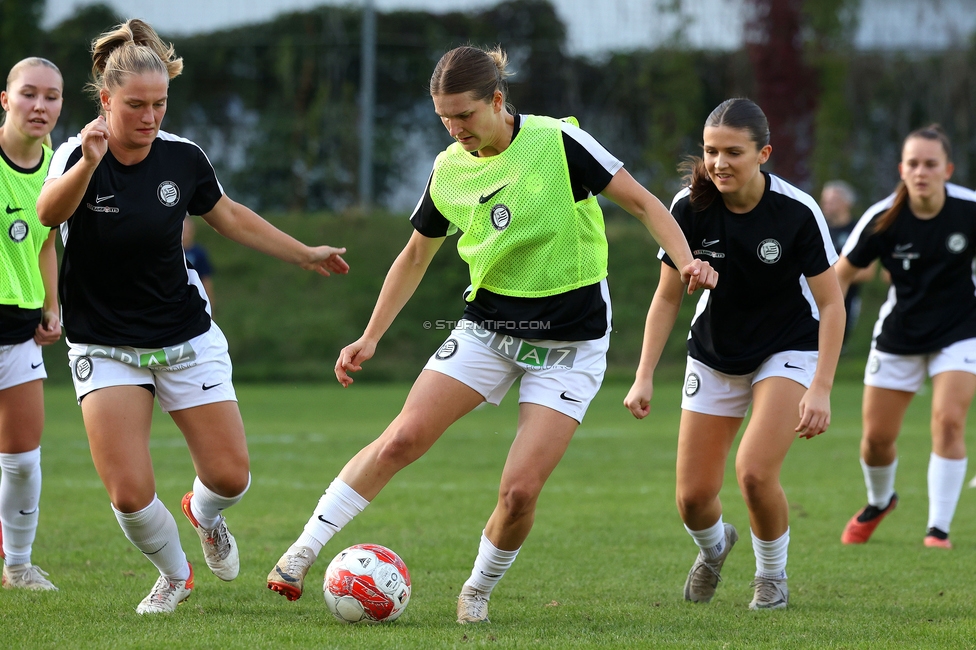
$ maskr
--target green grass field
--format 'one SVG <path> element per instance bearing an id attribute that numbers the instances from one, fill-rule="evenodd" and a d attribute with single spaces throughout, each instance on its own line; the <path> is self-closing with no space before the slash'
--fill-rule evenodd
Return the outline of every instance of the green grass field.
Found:
<path id="1" fill-rule="evenodd" d="M 975 490 L 965 489 L 951 534 L 957 548 L 949 552 L 922 547 L 927 511 L 925 475 L 929 450 L 927 397 L 912 406 L 900 444 L 899 507 L 865 547 L 842 547 L 838 538 L 845 521 L 866 500 L 857 460 L 861 385 L 850 383 L 835 387 L 833 427 L 816 440 L 796 442 L 784 471 L 784 484 L 791 503 L 790 609 L 777 612 L 749 612 L 754 567 L 745 508 L 731 473 L 723 491 L 726 520 L 738 526 L 742 539 L 727 561 L 717 596 L 709 606 L 683 602 L 681 585 L 697 551 L 675 512 L 673 490 L 679 385 L 659 384 L 652 416 L 638 423 L 620 405 L 627 385 L 606 384 L 542 496 L 535 528 L 513 568 L 492 595 L 490 625 L 463 628 L 454 622 L 455 598 L 473 563 L 481 529 L 493 507 L 503 459 L 514 435 L 516 408 L 514 393 L 499 407 L 478 409 L 451 429 L 427 456 L 400 473 L 372 505 L 325 548 L 300 601 L 290 603 L 265 588 L 265 575 L 302 527 L 324 488 L 353 453 L 380 432 L 398 410 L 408 386 L 245 385 L 238 388 L 252 455 L 253 484 L 246 498 L 228 516 L 240 546 L 242 571 L 235 583 L 222 583 L 208 572 L 195 535 L 179 513 L 179 499 L 192 486 L 193 470 L 181 436 L 166 416 L 158 416 L 152 442 L 159 495 L 177 517 L 187 554 L 197 569 L 196 590 L 173 616 L 142 618 L 133 609 L 155 581 L 155 569 L 123 538 L 91 461 L 79 412 L 67 387 L 50 387 L 47 394 L 48 424 L 43 444 L 44 488 L 34 559 L 61 589 L 59 593 L 0 592 L 0 646 L 13 648 L 272 647 L 359 648 L 525 647 L 766 648 L 971 648 L 976 646 L 976 524 L 973 517 Z M 385 544 L 400 553 L 412 571 L 413 596 L 402 618 L 389 626 L 346 625 L 331 618 L 321 598 L 319 577 L 335 552 L 361 541 Z"/>

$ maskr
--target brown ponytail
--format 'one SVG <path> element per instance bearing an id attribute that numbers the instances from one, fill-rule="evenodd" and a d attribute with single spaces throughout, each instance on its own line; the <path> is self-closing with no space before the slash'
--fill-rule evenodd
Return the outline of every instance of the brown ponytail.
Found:
<path id="1" fill-rule="evenodd" d="M 895 197 L 891 207 L 878 218 L 874 225 L 874 233 L 881 233 L 891 226 L 908 201 L 908 190 L 904 181 L 899 181 L 895 191 Z M 934 123 L 910 133 L 903 142 L 903 149 L 905 143 L 914 138 L 921 138 L 940 142 L 949 162 L 952 161 L 951 144 L 941 125 Z"/>

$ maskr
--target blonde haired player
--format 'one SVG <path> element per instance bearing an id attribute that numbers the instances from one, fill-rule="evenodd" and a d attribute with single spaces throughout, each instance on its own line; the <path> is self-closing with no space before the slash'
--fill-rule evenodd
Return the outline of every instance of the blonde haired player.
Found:
<path id="1" fill-rule="evenodd" d="M 50 132 L 55 127 L 62 108 L 63 80 L 57 66 L 45 59 L 34 57 L 17 62 L 9 72 L 0 101 L 6 116 L 0 129 L 0 318 L 0 529 L 3 533 L 0 556 L 4 557 L 2 586 L 35 590 L 56 590 L 44 571 L 31 563 L 32 545 L 37 533 L 42 476 L 40 444 L 44 422 L 43 379 L 47 376 L 40 347 L 59 340 L 61 328 L 57 297 L 57 263 L 54 232 L 38 221 L 35 204 L 51 161 Z"/>
<path id="2" fill-rule="evenodd" d="M 233 580 L 239 573 L 239 552 L 222 513 L 241 500 L 250 483 L 248 451 L 233 384 L 226 339 L 211 318 L 205 291 L 196 272 L 188 268 L 182 246 L 183 220 L 188 211 L 197 214 L 224 236 L 257 250 L 324 275 L 348 271 L 339 249 L 326 246 L 311 248 L 282 233 L 246 207 L 227 198 L 206 155 L 197 144 L 159 129 L 166 111 L 169 81 L 182 71 L 182 62 L 147 23 L 133 19 L 100 36 L 93 44 L 93 90 L 103 113 L 57 150 L 37 206 L 42 224 L 61 227 L 64 249 L 60 289 L 73 381 L 84 419 L 94 464 L 109 494 L 115 515 L 127 538 L 155 565 L 161 575 L 136 610 L 141 614 L 168 613 L 189 596 L 195 582 L 173 517 L 157 496 L 149 443 L 154 397 L 184 434 L 197 475 L 181 507 L 200 539 L 207 565 L 222 580 Z"/>

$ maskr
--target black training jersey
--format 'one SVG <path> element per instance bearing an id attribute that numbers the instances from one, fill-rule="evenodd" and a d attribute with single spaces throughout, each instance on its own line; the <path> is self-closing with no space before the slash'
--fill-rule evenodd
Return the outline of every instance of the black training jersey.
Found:
<path id="1" fill-rule="evenodd" d="M 570 341 L 600 339 L 607 333 L 610 325 L 610 312 L 605 284 L 603 281 L 549 297 L 533 298 L 504 296 L 480 287 L 474 300 L 465 304 L 464 317 L 491 330 L 520 337 Z M 623 165 L 592 136 L 572 124 L 561 122 L 562 137 L 574 199 L 578 202 L 602 192 Z M 430 178 L 424 193 L 410 217 L 413 226 L 422 235 L 432 238 L 446 237 L 452 225 L 436 207 L 430 196 Z M 524 115 L 517 115 L 513 132 L 513 141 L 518 135 Z M 538 329 L 537 323 L 548 323 L 549 329 Z"/>
<path id="2" fill-rule="evenodd" d="M 77 209 L 61 227 L 64 250 L 59 287 L 65 332 L 70 342 L 141 347 L 159 347 L 184 342 L 210 329 L 210 318 L 198 290 L 189 281 L 182 243 L 182 226 L 185 215 L 210 213 L 223 193 L 212 166 L 203 150 L 191 141 L 160 131 L 146 158 L 135 165 L 123 165 L 108 151 L 100 162 Z M 75 136 L 58 149 L 50 166 L 49 178 L 58 178 L 82 157 L 81 140 Z"/>
<path id="3" fill-rule="evenodd" d="M 764 360 L 775 353 L 790 350 L 818 350 L 819 311 L 806 279 L 824 273 L 837 259 L 821 209 L 810 196 L 771 174 L 764 174 L 766 185 L 762 198 L 753 210 L 745 214 L 732 213 L 719 198 L 700 213 L 692 208 L 687 187 L 676 195 L 671 210 L 684 233 L 695 257 L 709 262 L 720 274 L 716 289 L 705 291 L 699 300 L 688 341 L 689 355 L 716 370 L 727 374 L 742 375 L 755 371 Z M 665 264 L 676 268 L 674 263 L 662 249 L 658 254 Z"/>
<path id="4" fill-rule="evenodd" d="M 921 219 L 915 216 L 906 203 L 890 226 L 879 234 L 874 231 L 874 224 L 893 204 L 894 194 L 869 208 L 859 221 L 842 252 L 855 267 L 866 267 L 876 258 L 890 272 L 892 281 L 887 300 L 882 306 L 874 330 L 874 341 L 878 350 L 895 354 L 925 354 L 939 350 L 961 340 L 976 337 L 976 280 L 973 275 L 973 260 L 976 253 L 976 192 L 953 184 L 946 184 L 946 202 L 940 213 L 931 219 Z"/>

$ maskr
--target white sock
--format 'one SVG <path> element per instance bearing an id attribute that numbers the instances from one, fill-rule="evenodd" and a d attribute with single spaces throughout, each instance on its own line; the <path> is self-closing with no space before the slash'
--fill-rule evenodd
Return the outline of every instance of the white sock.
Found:
<path id="1" fill-rule="evenodd" d="M 31 562 L 32 544 L 35 538 L 38 522 L 38 509 L 42 481 L 40 459 L 40 447 L 31 451 L 13 454 L 0 454 L 0 523 L 3 533 L 3 547 L 6 565 L 26 564 Z"/>
<path id="2" fill-rule="evenodd" d="M 199 478 L 195 478 L 193 486 L 193 495 L 190 504 L 191 511 L 200 526 L 208 530 L 214 528 L 220 519 L 222 511 L 238 503 L 247 491 L 252 480 L 249 473 L 248 484 L 241 493 L 233 497 L 224 497 L 217 494 L 205 486 Z"/>
<path id="3" fill-rule="evenodd" d="M 770 541 L 765 541 L 756 537 L 755 533 L 751 531 L 752 542 L 756 561 L 756 577 L 771 578 L 771 579 L 786 578 L 785 569 L 787 562 L 789 539 L 789 529 L 778 539 Z"/>
<path id="4" fill-rule="evenodd" d="M 507 551 L 496 548 L 482 532 L 478 555 L 470 577 L 464 584 L 475 588 L 489 596 L 491 592 L 514 562 L 519 550 Z"/>
<path id="5" fill-rule="evenodd" d="M 967 459 L 947 459 L 931 453 L 928 472 L 929 513 L 928 528 L 934 527 L 948 534 L 967 472 Z"/>
<path id="6" fill-rule="evenodd" d="M 693 531 L 685 524 L 685 529 L 693 539 L 700 549 L 704 558 L 710 560 L 718 558 L 724 550 L 725 544 L 725 529 L 722 516 L 720 516 L 716 524 L 706 529 L 698 531 Z"/>
<path id="7" fill-rule="evenodd" d="M 894 485 L 898 461 L 897 457 L 891 465 L 875 467 L 867 465 L 863 459 L 860 460 L 867 490 L 868 504 L 883 509 L 888 505 L 894 493 Z"/>
<path id="8" fill-rule="evenodd" d="M 179 534 L 175 519 L 156 496 L 146 508 L 134 513 L 123 513 L 112 507 L 117 519 L 126 536 L 157 568 L 162 576 L 176 580 L 186 580 L 190 573 L 185 554 L 181 546 Z"/>
<path id="9" fill-rule="evenodd" d="M 341 480 L 336 477 L 320 499 L 303 532 L 290 550 L 295 550 L 303 546 L 309 547 L 317 556 L 321 549 L 331 538 L 357 515 L 363 511 L 369 502 Z"/>

